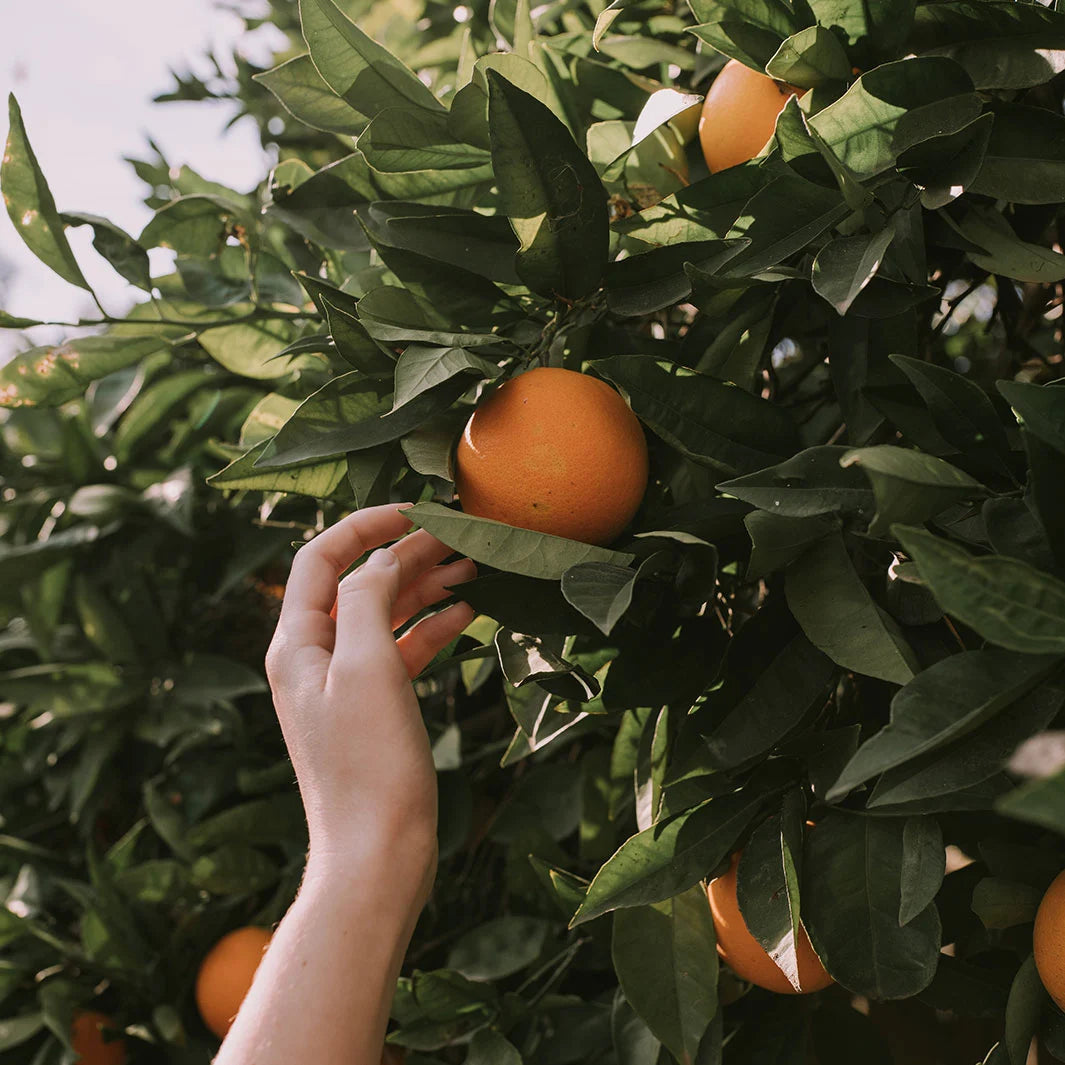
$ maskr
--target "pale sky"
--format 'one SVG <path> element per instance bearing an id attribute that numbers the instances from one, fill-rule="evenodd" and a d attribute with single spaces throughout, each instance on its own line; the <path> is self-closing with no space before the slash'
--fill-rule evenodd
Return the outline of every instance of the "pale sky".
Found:
<path id="1" fill-rule="evenodd" d="M 151 97 L 172 87 L 169 69 L 206 71 L 203 57 L 211 46 L 221 60 L 237 47 L 254 60 L 265 62 L 282 35 L 268 27 L 242 39 L 243 21 L 212 0 L 33 0 L 0 0 L 0 89 L 3 101 L 0 137 L 7 135 L 7 94 L 13 91 L 20 102 L 29 137 L 60 211 L 78 211 L 105 216 L 136 236 L 151 214 L 141 201 L 147 191 L 122 156 L 147 157 L 146 140 L 150 133 L 173 165 L 188 164 L 205 176 L 246 192 L 264 176 L 271 162 L 260 147 L 256 125 L 248 118 L 223 133 L 231 112 L 227 106 L 198 103 L 150 104 Z M 59 279 L 22 245 L 5 211 L 0 211 L 0 307 L 18 316 L 54 320 L 72 320 L 95 313 L 89 295 Z M 82 227 L 67 231 L 82 269 L 110 313 L 121 313 L 137 296 L 91 247 L 91 230 Z M 33 343 L 51 343 L 61 338 L 62 330 L 39 328 L 28 332 Z M 0 362 L 26 343 L 0 331 Z M 255 10 L 257 0 L 246 0 L 241 10 Z"/>

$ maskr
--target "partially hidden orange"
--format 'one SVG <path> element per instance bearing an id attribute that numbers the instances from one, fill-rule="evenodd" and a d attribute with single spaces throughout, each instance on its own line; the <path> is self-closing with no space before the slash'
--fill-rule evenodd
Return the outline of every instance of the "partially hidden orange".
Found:
<path id="1" fill-rule="evenodd" d="M 741 851 L 732 856 L 729 871 L 709 883 L 708 895 L 717 936 L 717 952 L 736 974 L 746 981 L 771 991 L 784 994 L 810 993 L 822 990 L 833 982 L 814 950 L 804 928 L 800 927 L 796 951 L 801 992 L 797 992 L 785 975 L 750 932 L 740 910 L 737 895 L 737 872 Z"/>
<path id="2" fill-rule="evenodd" d="M 196 980 L 195 997 L 200 1014 L 206 1026 L 220 1039 L 224 1039 L 249 989 L 271 937 L 266 929 L 255 927 L 245 927 L 231 932 L 218 941 L 202 961 Z"/>
<path id="3" fill-rule="evenodd" d="M 87 1010 L 76 1013 L 73 1019 L 71 1029 L 71 1044 L 78 1057 L 79 1065 L 125 1065 L 127 1058 L 126 1043 L 121 1037 L 109 1038 L 105 1034 L 104 1029 L 109 1031 L 115 1028 L 114 1021 L 107 1015 L 97 1011 Z"/>
<path id="4" fill-rule="evenodd" d="M 634 517 L 646 489 L 648 474 L 647 444 L 640 423 L 619 393 L 596 377 L 565 369 L 542 367 L 520 374 L 502 385 L 476 409 L 466 426 L 456 451 L 456 491 L 465 513 L 548 534 L 600 545 L 614 541 Z"/>
<path id="5" fill-rule="evenodd" d="M 699 135 L 704 156 L 711 172 L 717 172 L 745 162 L 757 156 L 773 135 L 777 117 L 789 98 L 798 91 L 748 67 L 733 58 L 727 62 L 713 82 L 706 96 L 699 124 Z"/>
<path id="6" fill-rule="evenodd" d="M 1033 943 L 1035 963 L 1043 984 L 1050 996 L 1059 1007 L 1065 1010 L 1065 870 L 1055 878 L 1045 893 L 1037 912 L 1033 934 Z"/>

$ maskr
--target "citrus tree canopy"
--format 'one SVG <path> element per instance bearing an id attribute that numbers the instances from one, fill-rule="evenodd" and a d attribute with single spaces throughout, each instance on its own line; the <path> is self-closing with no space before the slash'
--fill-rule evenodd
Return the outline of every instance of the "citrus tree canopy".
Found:
<path id="1" fill-rule="evenodd" d="M 137 298 L 127 315 L 102 312 L 59 345 L 28 347 L 0 369 L 0 1058 L 29 1065 L 91 1060 L 207 1065 L 241 991 L 212 948 L 251 928 L 246 969 L 298 888 L 306 847 L 304 818 L 261 668 L 294 547 L 350 509 L 414 500 L 410 518 L 480 567 L 459 592 L 477 619 L 416 681 L 439 775 L 441 869 L 394 998 L 389 1040 L 410 1065 L 851 1065 L 855 1062 L 1023 1065 L 1033 1039 L 1065 1060 L 1060 871 L 1065 867 L 1065 674 L 1065 8 L 1011 0 L 548 0 L 271 1 L 269 16 L 290 40 L 269 71 L 234 56 L 232 77 L 179 74 L 165 100 L 222 100 L 255 120 L 280 161 L 255 189 L 231 189 L 157 153 L 133 162 L 155 214 L 139 235 L 55 204 L 14 97 L 0 181 L 13 226 L 48 269 L 88 289 L 65 230 L 82 225 Z M 0 328 L 31 330 L 15 306 L 0 312 Z"/>

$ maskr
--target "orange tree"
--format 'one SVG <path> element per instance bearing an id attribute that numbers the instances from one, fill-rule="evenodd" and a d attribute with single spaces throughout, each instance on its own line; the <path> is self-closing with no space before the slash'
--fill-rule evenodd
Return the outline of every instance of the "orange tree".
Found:
<path id="1" fill-rule="evenodd" d="M 101 1010 L 124 1034 L 130 1061 L 206 1062 L 215 1044 L 195 1009 L 193 986 L 201 959 L 226 931 L 275 920 L 296 888 L 304 843 L 297 797 L 257 667 L 279 574 L 267 560 L 347 508 L 414 498 L 413 520 L 481 564 L 462 594 L 479 613 L 466 634 L 417 681 L 440 777 L 442 868 L 395 996 L 391 1037 L 412 1063 L 711 1063 L 1025 1060 L 1032 1040 L 1065 1055 L 1065 1018 L 1041 985 L 1063 947 L 1053 905 L 1042 911 L 1037 969 L 1031 929 L 1043 893 L 1065 865 L 1065 779 L 1052 737 L 1065 697 L 1065 391 L 1062 387 L 1065 12 L 1038 4 L 967 0 L 723 0 L 549 5 L 305 0 L 272 8 L 293 44 L 274 69 L 205 81 L 182 75 L 170 98 L 230 97 L 258 120 L 281 160 L 258 189 L 235 191 L 157 158 L 136 163 L 157 212 L 136 239 L 99 218 L 58 213 L 14 102 L 1 180 L 14 225 L 44 263 L 87 288 L 63 229 L 91 225 L 97 250 L 149 298 L 89 336 L 25 351 L 0 371 L 4 450 L 2 699 L 0 1047 L 11 1061 L 70 1062 L 70 1022 L 78 1010 Z M 453 494 L 453 448 L 470 415 L 502 383 L 538 365 L 594 375 L 622 395 L 647 432 L 650 477 L 639 511 L 617 541 L 599 547 L 462 514 Z M 755 157 L 710 174 L 691 118 L 727 59 L 793 88 Z M 145 251 L 171 248 L 174 266 L 149 276 Z M 750 104 L 720 90 L 713 98 L 742 115 Z M 30 329 L 13 307 L 0 325 Z"/>

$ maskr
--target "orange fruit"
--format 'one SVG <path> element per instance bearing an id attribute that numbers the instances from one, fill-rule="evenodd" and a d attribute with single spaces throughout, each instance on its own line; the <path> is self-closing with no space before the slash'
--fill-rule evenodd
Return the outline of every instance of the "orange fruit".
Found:
<path id="1" fill-rule="evenodd" d="M 515 526 L 593 544 L 606 544 L 616 539 L 635 515 L 646 489 L 648 470 L 647 448 L 641 424 L 616 390 L 598 378 L 561 368 L 537 368 L 508 380 L 478 407 L 466 425 L 456 451 L 456 489 L 464 512 Z"/>
<path id="2" fill-rule="evenodd" d="M 121 1038 L 108 1038 L 101 1029 L 111 1029 L 115 1027 L 113 1020 L 107 1015 L 97 1011 L 86 1010 L 77 1012 L 73 1019 L 71 1029 L 71 1043 L 81 1065 L 124 1065 L 127 1060 L 126 1042 Z"/>
<path id="3" fill-rule="evenodd" d="M 1042 982 L 1048 993 L 1058 1006 L 1065 1010 L 1065 870 L 1055 878 L 1045 893 L 1037 912 L 1033 934 L 1034 958 Z"/>
<path id="4" fill-rule="evenodd" d="M 229 933 L 216 943 L 201 963 L 195 986 L 195 999 L 201 1016 L 206 1026 L 220 1039 L 224 1039 L 249 989 L 271 936 L 267 930 L 256 927 L 245 927 Z"/>
<path id="5" fill-rule="evenodd" d="M 717 172 L 745 162 L 757 156 L 773 134 L 777 117 L 789 98 L 799 90 L 783 84 L 732 59 L 727 62 L 715 79 L 706 96 L 699 124 L 699 135 L 704 156 L 710 171 Z"/>
<path id="6" fill-rule="evenodd" d="M 734 972 L 744 980 L 771 991 L 786 994 L 797 993 L 785 975 L 750 932 L 740 910 L 737 895 L 737 869 L 742 851 L 732 856 L 729 871 L 709 883 L 708 894 L 717 937 L 718 953 Z M 803 994 L 823 990 L 833 982 L 812 947 L 805 929 L 800 927 L 797 954 L 799 981 Z"/>

